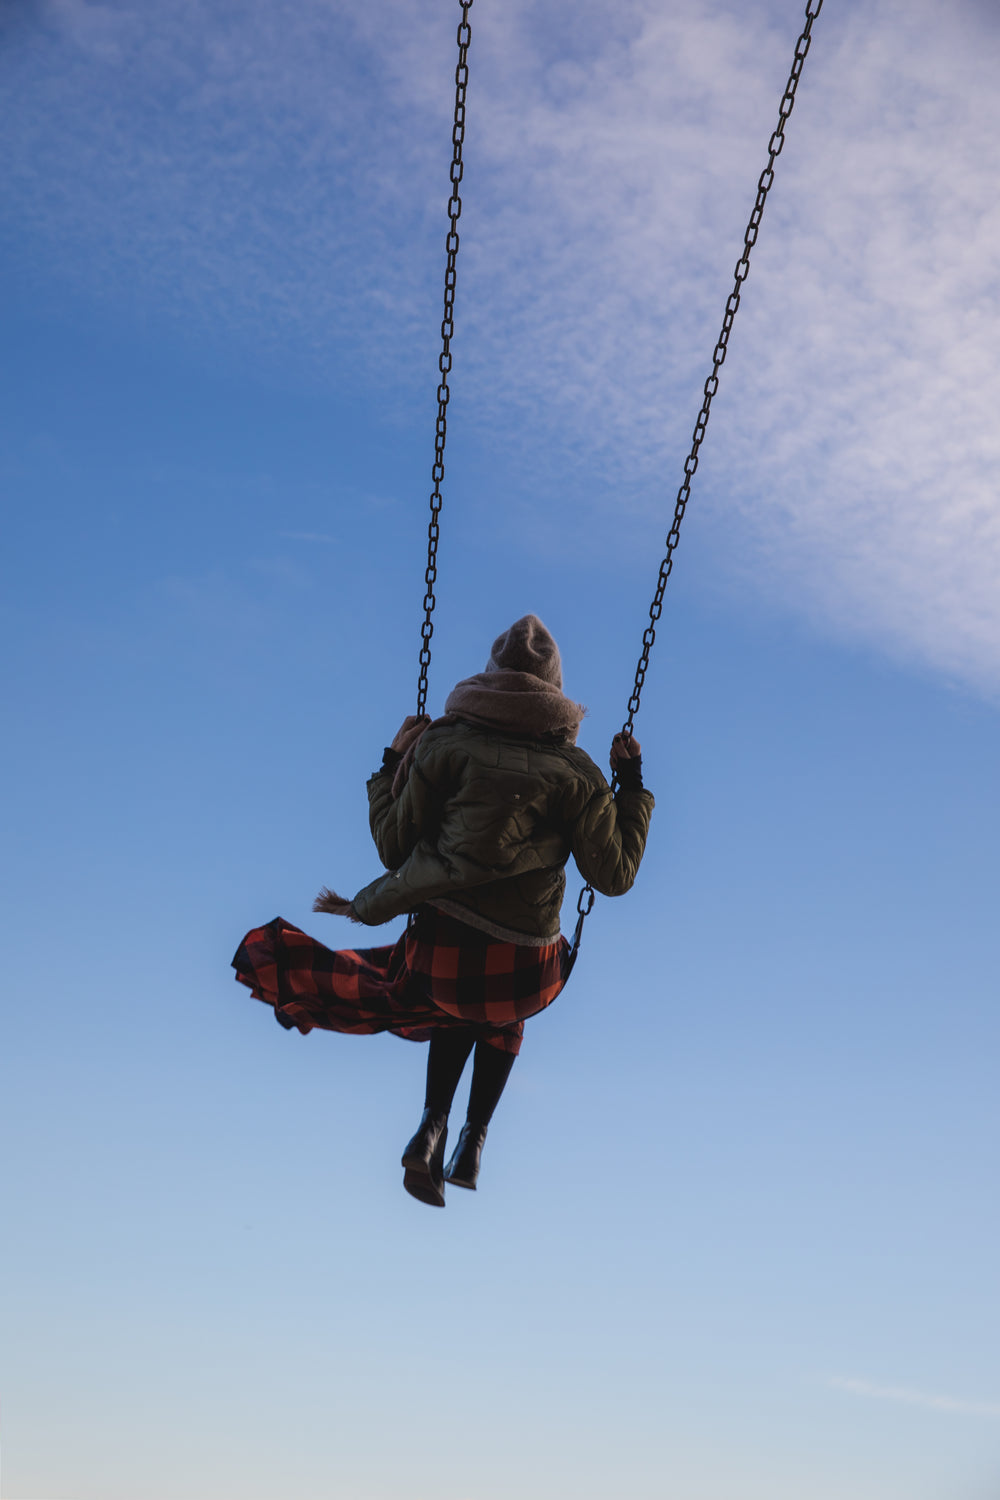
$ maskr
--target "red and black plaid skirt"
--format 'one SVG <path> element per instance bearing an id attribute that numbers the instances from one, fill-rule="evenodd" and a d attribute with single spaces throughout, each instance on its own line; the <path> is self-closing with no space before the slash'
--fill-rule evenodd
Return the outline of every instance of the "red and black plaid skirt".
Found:
<path id="1" fill-rule="evenodd" d="M 249 988 L 255 998 L 273 1006 L 280 1024 L 305 1034 L 314 1028 L 359 1035 L 386 1031 L 413 1041 L 427 1041 L 436 1028 L 476 1026 L 485 1041 L 512 1055 L 520 1050 L 524 1020 L 548 1006 L 565 984 L 569 946 L 564 938 L 540 948 L 500 941 L 427 906 L 418 912 L 396 944 L 370 949 L 332 951 L 279 917 L 247 934 L 232 960 L 237 980 Z"/>

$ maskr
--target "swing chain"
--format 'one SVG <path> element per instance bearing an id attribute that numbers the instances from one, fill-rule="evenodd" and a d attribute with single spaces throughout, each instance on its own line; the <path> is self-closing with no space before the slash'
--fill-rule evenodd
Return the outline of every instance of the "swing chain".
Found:
<path id="1" fill-rule="evenodd" d="M 563 975 L 563 983 L 567 981 L 576 962 L 582 940 L 584 925 L 587 918 L 594 907 L 596 896 L 594 888 L 588 883 L 582 889 L 579 895 L 577 905 L 577 920 Z"/>
<path id="2" fill-rule="evenodd" d="M 684 464 L 684 477 L 677 494 L 673 519 L 666 541 L 666 552 L 660 566 L 656 589 L 649 610 L 649 622 L 642 636 L 643 647 L 636 669 L 633 691 L 628 701 L 628 715 L 621 732 L 631 737 L 656 634 L 656 627 L 662 614 L 665 589 L 671 573 L 681 525 L 691 493 L 691 484 L 699 462 L 699 451 L 705 436 L 713 399 L 719 386 L 719 372 L 725 360 L 731 331 L 741 300 L 741 288 L 749 273 L 751 251 L 756 242 L 768 194 L 774 182 L 774 164 L 783 147 L 785 127 L 792 110 L 799 81 L 811 43 L 812 24 L 820 13 L 824 0 L 807 0 L 805 25 L 796 43 L 791 69 L 779 107 L 778 123 L 768 142 L 768 161 L 758 180 L 756 199 L 744 236 L 744 247 L 735 268 L 733 289 L 727 300 L 722 327 L 713 352 L 713 367 L 703 387 L 703 401 L 694 428 L 691 447 Z M 569 961 L 570 969 L 575 962 L 581 944 L 584 921 L 595 903 L 594 889 L 588 882 L 581 891 L 577 906 L 578 918 Z M 617 788 L 617 778 L 612 779 L 612 791 Z"/>
<path id="3" fill-rule="evenodd" d="M 684 465 L 684 477 L 677 494 L 673 519 L 666 541 L 666 552 L 660 567 L 656 589 L 649 611 L 649 623 L 642 636 L 643 648 L 637 666 L 632 694 L 628 701 L 628 714 L 622 733 L 632 734 L 659 620 L 662 614 L 665 589 L 671 572 L 682 523 L 691 492 L 691 484 L 699 462 L 699 451 L 707 429 L 713 399 L 718 389 L 720 369 L 725 360 L 731 331 L 741 300 L 741 288 L 749 273 L 751 251 L 756 242 L 768 194 L 774 181 L 774 164 L 783 147 L 785 127 L 792 110 L 800 77 L 811 43 L 812 24 L 822 9 L 823 0 L 807 0 L 805 26 L 796 43 L 790 74 L 780 103 L 778 123 L 769 140 L 767 163 L 758 181 L 756 199 L 744 236 L 744 247 L 735 268 L 733 289 L 727 300 L 722 327 L 713 352 L 713 367 L 703 387 L 703 402 L 694 427 L 691 447 Z"/>
<path id="4" fill-rule="evenodd" d="M 433 625 L 432 616 L 436 603 L 437 554 L 440 535 L 439 518 L 443 503 L 441 489 L 445 471 L 444 459 L 447 429 L 447 410 L 450 397 L 448 378 L 452 365 L 451 342 L 454 331 L 454 309 L 457 255 L 460 241 L 457 227 L 462 208 L 459 186 L 462 180 L 468 74 L 467 55 L 472 33 L 467 19 L 474 0 L 461 0 L 462 18 L 457 31 L 459 55 L 455 75 L 456 86 L 453 131 L 453 155 L 450 172 L 451 194 L 448 205 L 450 226 L 446 241 L 447 257 L 441 330 L 442 348 L 438 361 L 440 377 L 437 389 L 438 409 L 435 436 L 427 559 L 425 574 L 424 618 L 421 633 L 422 643 L 419 660 L 417 715 L 423 717 L 426 711 Z"/>

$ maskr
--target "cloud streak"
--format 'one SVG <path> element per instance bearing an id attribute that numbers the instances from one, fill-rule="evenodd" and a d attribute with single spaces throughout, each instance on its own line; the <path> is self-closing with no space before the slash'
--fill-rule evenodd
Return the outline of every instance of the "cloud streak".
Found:
<path id="1" fill-rule="evenodd" d="M 928 1394 L 901 1387 L 883 1386 L 861 1379 L 832 1377 L 829 1382 L 831 1387 L 864 1397 L 890 1401 L 946 1413 L 994 1418 L 1000 1418 L 1000 1403 L 979 1402 L 939 1395 Z"/>
<path id="2" fill-rule="evenodd" d="M 826 8 L 820 17 L 721 384 L 694 495 L 721 566 L 828 629 L 992 694 L 1000 693 L 1000 374 L 994 354 L 1000 340 L 1000 204 L 993 189 L 1000 161 L 999 32 L 974 0 L 881 0 Z M 440 290 L 454 20 L 448 8 L 395 0 L 376 7 L 247 1 L 216 14 L 185 0 L 166 11 L 86 0 L 45 0 L 41 23 L 8 45 L 0 66 L 10 104 L 0 179 L 22 242 L 95 292 L 149 303 L 340 378 L 356 369 L 401 404 L 429 391 Z M 475 11 L 455 377 L 470 422 L 505 454 L 557 523 L 575 507 L 645 523 L 670 506 L 802 11 L 792 0 L 704 1 L 675 10 L 644 0 L 624 11 L 607 0 L 554 9 L 532 0 Z"/>

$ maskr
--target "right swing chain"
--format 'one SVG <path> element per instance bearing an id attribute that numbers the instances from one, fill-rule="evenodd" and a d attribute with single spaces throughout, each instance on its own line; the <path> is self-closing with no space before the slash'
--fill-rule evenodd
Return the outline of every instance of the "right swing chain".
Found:
<path id="1" fill-rule="evenodd" d="M 705 436 L 713 400 L 719 385 L 719 372 L 725 360 L 730 334 L 741 299 L 741 288 L 749 273 L 751 252 L 757 238 L 768 194 L 773 184 L 775 162 L 783 147 L 785 126 L 792 110 L 799 81 L 811 43 L 812 27 L 822 8 L 824 0 L 807 0 L 805 25 L 796 43 L 791 69 L 780 104 L 778 123 L 770 139 L 768 161 L 758 180 L 756 199 L 744 236 L 744 247 L 735 269 L 733 289 L 727 299 L 722 327 L 713 352 L 713 366 L 703 388 L 703 402 L 694 427 L 691 447 L 684 465 L 684 477 L 677 494 L 673 519 L 666 541 L 666 552 L 660 567 L 656 589 L 649 610 L 649 623 L 643 634 L 643 648 L 637 665 L 632 693 L 628 701 L 628 715 L 621 732 L 628 737 L 632 734 L 659 620 L 662 614 L 665 589 L 673 567 L 674 553 L 679 541 L 681 525 L 691 493 L 691 483 L 699 464 L 699 451 Z M 569 960 L 570 968 L 575 962 L 581 941 L 584 922 L 595 902 L 594 888 L 588 883 L 581 891 L 577 905 L 578 917 Z"/>

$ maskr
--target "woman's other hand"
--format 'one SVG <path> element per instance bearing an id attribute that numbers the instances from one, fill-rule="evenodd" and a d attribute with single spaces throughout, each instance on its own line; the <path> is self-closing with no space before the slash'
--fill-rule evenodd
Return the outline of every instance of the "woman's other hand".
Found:
<path id="1" fill-rule="evenodd" d="M 431 723 L 429 716 L 407 716 L 391 743 L 391 749 L 404 757 L 411 747 L 416 744 Z"/>
<path id="2" fill-rule="evenodd" d="M 313 911 L 348 917 L 352 921 L 360 921 L 355 914 L 350 900 L 346 900 L 324 886 L 319 893 L 313 904 Z"/>
<path id="3" fill-rule="evenodd" d="M 641 746 L 634 736 L 619 733 L 613 738 L 610 755 L 610 764 L 613 772 L 617 772 L 619 766 L 623 761 L 641 758 Z"/>

